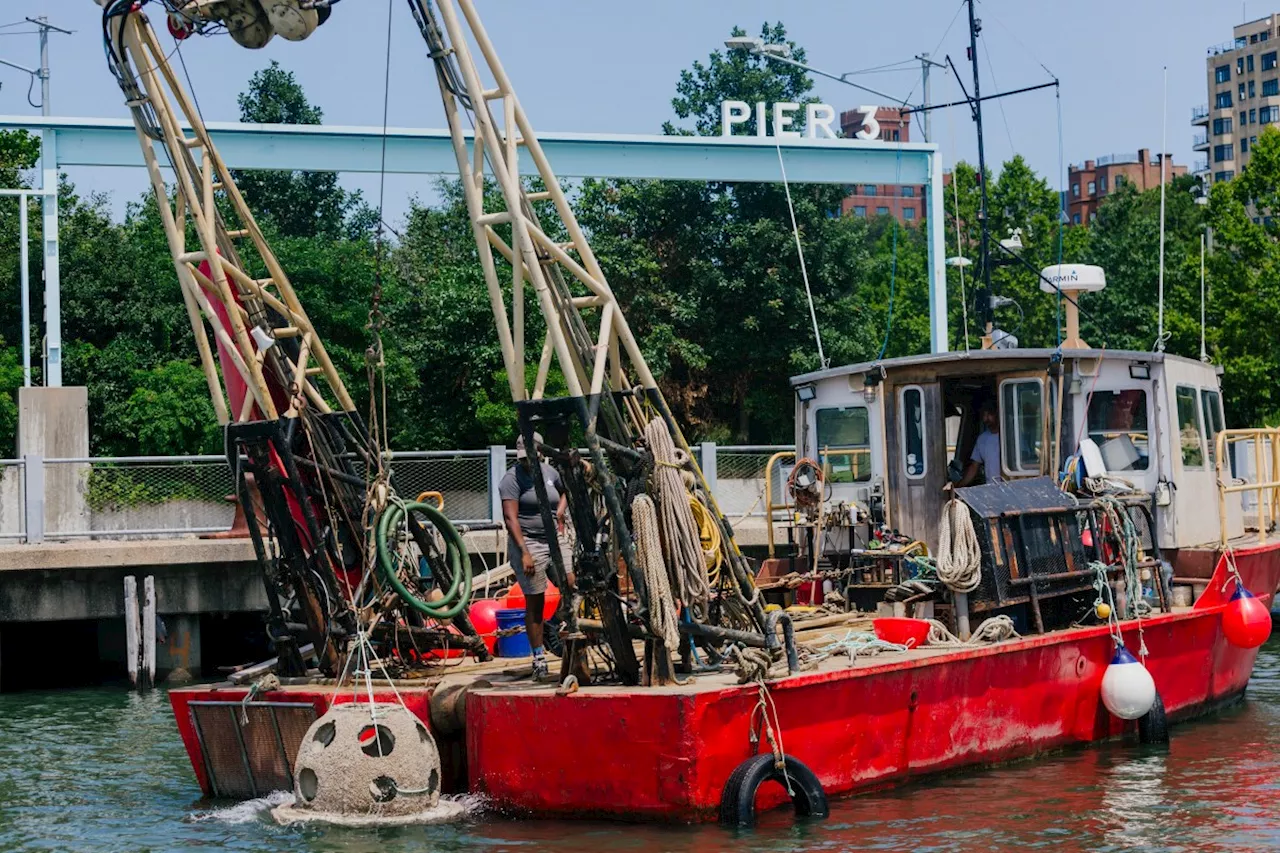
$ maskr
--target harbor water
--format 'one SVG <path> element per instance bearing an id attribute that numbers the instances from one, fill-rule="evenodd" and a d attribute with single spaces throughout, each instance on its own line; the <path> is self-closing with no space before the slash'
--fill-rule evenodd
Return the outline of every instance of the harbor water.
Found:
<path id="1" fill-rule="evenodd" d="M 468 799 L 468 817 L 458 826 L 376 829 L 307 826 L 277 827 L 266 812 L 286 794 L 241 804 L 202 800 L 162 691 L 140 696 L 118 688 L 0 694 L 0 851 L 173 851 L 199 848 L 235 851 L 582 851 L 788 851 L 797 850 L 934 851 L 1270 851 L 1280 849 L 1280 639 L 1263 648 L 1245 701 L 1208 718 L 1176 727 L 1168 749 L 1116 742 L 992 768 L 968 771 L 892 790 L 833 802 L 829 820 L 797 825 L 786 811 L 770 812 L 755 831 L 729 831 L 714 825 L 683 827 L 511 820 Z"/>

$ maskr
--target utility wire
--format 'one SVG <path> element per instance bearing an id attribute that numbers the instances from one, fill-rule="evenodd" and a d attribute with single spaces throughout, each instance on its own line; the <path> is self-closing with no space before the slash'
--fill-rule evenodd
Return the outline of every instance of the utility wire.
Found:
<path id="1" fill-rule="evenodd" d="M 962 0 L 946 29 L 933 50 L 930 52 L 930 56 L 937 54 L 965 7 L 965 0 Z M 913 85 L 907 96 L 903 99 L 902 104 L 907 106 L 915 92 L 916 86 L 920 84 L 920 79 Z"/>
<path id="2" fill-rule="evenodd" d="M 997 105 L 1000 111 L 1010 148 L 1011 155 L 1016 152 L 1007 118 L 1002 99 L 997 99 Z M 980 41 L 987 64 L 993 87 L 998 91 L 1000 88 L 995 76 L 990 54 L 985 39 Z"/>

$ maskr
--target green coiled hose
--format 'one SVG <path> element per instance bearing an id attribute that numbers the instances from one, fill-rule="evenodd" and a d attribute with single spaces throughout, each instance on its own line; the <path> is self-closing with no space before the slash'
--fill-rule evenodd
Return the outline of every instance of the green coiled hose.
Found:
<path id="1" fill-rule="evenodd" d="M 424 615 L 437 620 L 451 619 L 461 613 L 470 601 L 472 589 L 472 575 L 468 552 L 461 534 L 435 506 L 420 502 L 390 503 L 382 512 L 377 522 L 376 543 L 379 566 L 384 579 L 405 602 Z M 409 512 L 419 512 L 441 533 L 445 541 L 445 554 L 452 576 L 452 580 L 442 599 L 436 602 L 428 602 L 418 598 L 403 583 L 392 561 L 387 539 Z"/>

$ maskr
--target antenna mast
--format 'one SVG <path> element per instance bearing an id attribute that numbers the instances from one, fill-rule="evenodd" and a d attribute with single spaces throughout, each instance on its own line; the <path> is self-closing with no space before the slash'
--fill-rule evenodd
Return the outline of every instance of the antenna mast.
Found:
<path id="1" fill-rule="evenodd" d="M 980 268 L 980 285 L 977 289 L 976 300 L 976 314 L 983 332 L 982 348 L 991 347 L 992 320 L 989 244 L 988 199 L 986 176 L 979 68 L 977 50 L 977 37 L 981 30 L 981 20 L 976 18 L 974 0 L 967 0 L 968 6 L 970 41 L 969 49 L 974 87 L 972 102 L 973 118 L 976 124 L 978 153 L 978 179 L 980 190 L 980 206 L 978 215 L 981 231 L 979 260 Z"/>

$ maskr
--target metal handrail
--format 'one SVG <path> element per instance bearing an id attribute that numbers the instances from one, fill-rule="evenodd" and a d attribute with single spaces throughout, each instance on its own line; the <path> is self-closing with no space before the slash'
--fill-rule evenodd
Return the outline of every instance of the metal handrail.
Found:
<path id="1" fill-rule="evenodd" d="M 1222 430 L 1217 434 L 1215 444 L 1215 467 L 1219 496 L 1219 508 L 1221 541 L 1224 548 L 1229 540 L 1226 495 L 1256 491 L 1259 542 L 1265 544 L 1268 530 L 1280 516 L 1280 427 L 1274 428 L 1243 428 Z M 1224 467 L 1227 463 L 1227 451 L 1230 445 L 1252 440 L 1253 444 L 1256 483 L 1230 477 L 1229 468 L 1224 477 Z M 1264 453 L 1263 440 L 1269 443 L 1269 461 Z"/>

